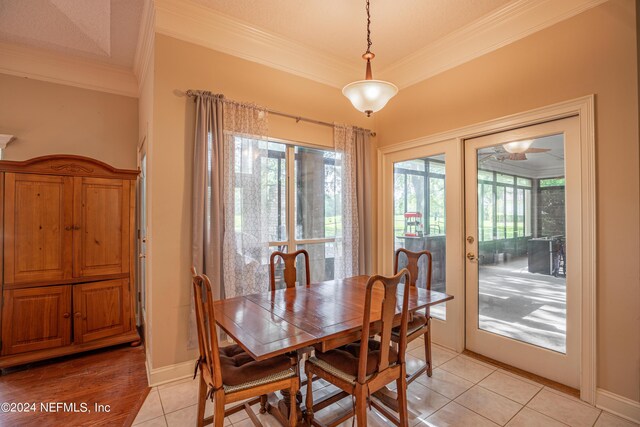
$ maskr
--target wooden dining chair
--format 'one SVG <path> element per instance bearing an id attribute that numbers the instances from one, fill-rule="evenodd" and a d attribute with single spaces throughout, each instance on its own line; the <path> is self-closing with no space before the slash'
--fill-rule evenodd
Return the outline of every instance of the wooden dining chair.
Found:
<path id="1" fill-rule="evenodd" d="M 286 288 L 291 288 L 295 287 L 297 276 L 297 270 L 295 266 L 297 256 L 303 253 L 305 261 L 306 286 L 310 285 L 309 253 L 303 249 L 290 253 L 286 253 L 279 251 L 273 252 L 270 257 L 270 287 L 271 291 L 276 291 L 275 268 L 276 257 L 280 257 L 284 263 L 284 270 L 283 275 Z"/>
<path id="2" fill-rule="evenodd" d="M 366 289 L 361 338 L 359 342 L 325 352 L 316 351 L 315 356 L 309 359 L 305 365 L 306 374 L 309 379 L 315 376 L 322 378 L 355 397 L 355 415 L 358 427 L 367 426 L 367 403 L 369 397 L 392 381 L 396 380 L 399 419 L 386 410 L 382 411 L 394 424 L 404 427 L 408 426 L 406 372 L 405 357 L 408 316 L 408 300 L 409 292 L 403 292 L 400 331 L 399 347 L 397 351 L 391 347 L 391 333 L 396 315 L 397 299 L 397 289 L 403 277 L 410 282 L 409 271 L 404 269 L 392 277 L 376 275 L 369 278 Z M 314 419 L 313 392 L 312 382 L 307 382 L 306 411 L 307 422 L 311 425 L 323 426 Z M 381 313 L 380 321 L 371 328 L 372 313 Z M 381 341 L 370 339 L 374 329 L 380 331 Z M 331 426 L 344 422 L 347 417 L 339 417 Z M 374 306 L 374 293 L 382 308 Z M 383 289 L 376 288 L 376 284 L 381 284 Z"/>
<path id="3" fill-rule="evenodd" d="M 196 368 L 200 370 L 200 380 L 198 398 L 197 425 L 202 426 L 213 423 L 215 427 L 223 427 L 225 417 L 245 409 L 254 424 L 258 427 L 262 425 L 250 406 L 260 401 L 262 414 L 266 411 L 266 394 L 287 389 L 294 397 L 299 390 L 299 374 L 296 359 L 288 356 L 279 356 L 262 361 L 256 361 L 237 344 L 219 348 L 211 287 L 210 281 L 206 275 L 198 275 L 192 267 L 195 306 L 200 356 Z M 205 407 L 207 398 L 211 399 L 214 405 L 214 416 L 205 418 Z M 289 416 L 289 424 L 294 427 L 297 422 L 296 405 L 291 405 Z M 225 409 L 226 404 L 247 400 L 252 399 L 238 405 Z"/>
<path id="4" fill-rule="evenodd" d="M 430 323 L 430 309 L 427 307 L 424 314 L 420 313 L 413 313 L 408 321 L 407 334 L 407 342 L 410 342 L 424 335 L 425 359 L 427 364 L 409 376 L 407 381 L 408 385 L 426 371 L 428 376 L 432 377 L 432 363 Z M 407 264 L 405 268 L 409 271 L 411 279 L 410 285 L 415 287 L 419 272 L 419 261 L 422 256 L 426 256 L 427 260 L 426 283 L 426 289 L 431 291 L 432 269 L 432 256 L 431 252 L 426 250 L 418 252 L 409 251 L 403 248 L 399 248 L 395 253 L 394 274 L 398 272 L 400 254 L 404 253 L 407 258 Z M 397 327 L 392 330 L 392 341 L 397 344 L 400 339 L 400 329 Z"/>

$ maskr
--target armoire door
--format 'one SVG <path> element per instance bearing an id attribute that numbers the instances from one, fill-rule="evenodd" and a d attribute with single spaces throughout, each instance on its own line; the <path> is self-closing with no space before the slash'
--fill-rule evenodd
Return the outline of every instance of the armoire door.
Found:
<path id="1" fill-rule="evenodd" d="M 4 244 L 4 283 L 8 284 L 59 280 L 72 278 L 72 223 L 73 177 L 68 177 L 30 174 L 6 173 L 5 182 L 4 213 L 5 217 Z"/>
<path id="2" fill-rule="evenodd" d="M 8 290 L 4 291 L 4 300 L 2 321 L 2 355 L 8 355 L 63 346 L 70 344 L 71 332 L 71 285 L 62 285 Z"/>
<path id="3" fill-rule="evenodd" d="M 78 177 L 74 177 L 74 226 L 73 246 L 74 252 L 73 273 L 74 277 L 86 277 L 125 273 L 129 272 L 129 261 L 131 240 L 130 231 L 130 218 L 133 218 L 130 208 L 130 181 L 126 180 Z"/>
<path id="4" fill-rule="evenodd" d="M 78 344 L 124 333 L 131 329 L 131 322 L 129 284 L 129 279 L 112 280 L 75 285 L 73 289 L 74 324 L 74 343 Z"/>

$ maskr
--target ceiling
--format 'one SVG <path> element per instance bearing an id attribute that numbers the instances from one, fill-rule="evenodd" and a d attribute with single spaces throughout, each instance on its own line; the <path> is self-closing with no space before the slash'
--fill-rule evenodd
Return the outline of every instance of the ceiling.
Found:
<path id="1" fill-rule="evenodd" d="M 366 16 L 364 0 L 323 0 L 319 1 L 271 0 L 195 0 L 197 3 L 242 21 L 254 27 L 260 28 L 359 65 L 360 57 L 366 49 Z M 372 51 L 376 54 L 374 70 L 384 68 L 430 44 L 438 39 L 510 2 L 510 0 L 394 0 L 371 0 L 371 11 Z"/>
<path id="2" fill-rule="evenodd" d="M 499 161 L 493 156 L 496 152 L 495 147 L 489 147 L 478 150 L 478 155 L 481 160 L 482 169 L 513 174 L 520 176 L 534 178 L 540 178 L 564 176 L 564 138 L 562 134 L 556 134 L 535 139 L 530 148 L 540 148 L 549 149 L 549 151 L 542 153 L 526 153 L 527 160 L 513 161 L 508 159 Z M 500 149 L 500 154 L 504 154 L 504 150 Z"/>
<path id="3" fill-rule="evenodd" d="M 0 72 L 130 96 L 138 96 L 151 56 L 154 34 L 163 34 L 340 88 L 364 74 L 364 64 L 360 57 L 366 49 L 366 17 L 365 0 L 0 0 Z M 377 55 L 373 64 L 374 77 L 391 81 L 402 89 L 534 33 L 606 1 L 598 0 L 371 0 L 373 52 Z"/>
<path id="4" fill-rule="evenodd" d="M 112 65 L 129 68 L 133 67 L 144 0 L 0 0 L 0 41 L 28 46 L 69 55 L 87 58 Z"/>

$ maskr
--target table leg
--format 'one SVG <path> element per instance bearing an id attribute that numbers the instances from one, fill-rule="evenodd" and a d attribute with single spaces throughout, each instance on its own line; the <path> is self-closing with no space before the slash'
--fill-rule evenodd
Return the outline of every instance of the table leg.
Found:
<path id="1" fill-rule="evenodd" d="M 289 416 L 290 406 L 293 402 L 289 390 L 280 390 L 280 392 L 284 398 L 280 399 L 273 393 L 269 394 L 266 407 L 267 407 L 267 412 L 273 416 L 284 426 L 288 426 L 289 424 L 288 420 Z M 298 391 L 295 398 L 295 402 L 297 409 L 298 426 L 304 426 L 306 425 L 300 405 L 302 401 L 302 395 L 300 391 Z"/>

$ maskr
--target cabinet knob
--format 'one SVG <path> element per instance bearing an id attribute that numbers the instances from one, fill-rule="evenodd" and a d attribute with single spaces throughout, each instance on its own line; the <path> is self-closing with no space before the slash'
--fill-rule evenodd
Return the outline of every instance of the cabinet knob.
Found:
<path id="1" fill-rule="evenodd" d="M 76 312 L 75 315 L 75 317 L 79 317 L 77 318 L 81 317 L 81 312 Z"/>
<path id="2" fill-rule="evenodd" d="M 70 317 L 70 313 L 67 312 L 63 314 L 64 319 L 65 318 L 69 318 Z"/>

